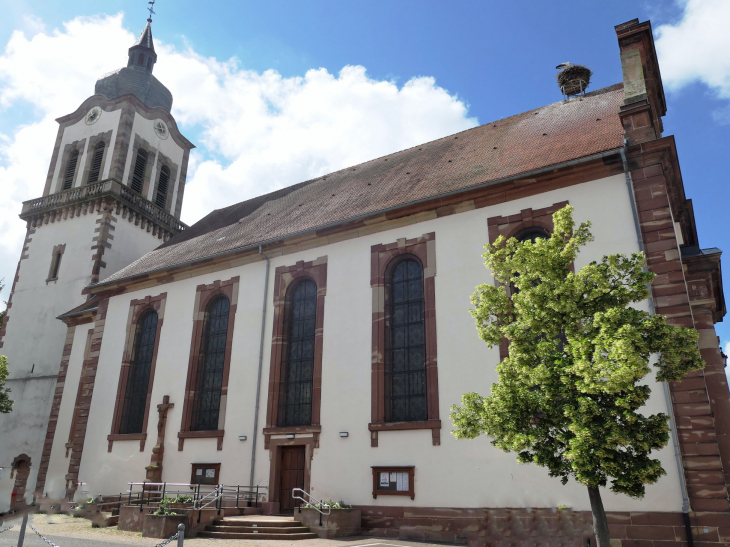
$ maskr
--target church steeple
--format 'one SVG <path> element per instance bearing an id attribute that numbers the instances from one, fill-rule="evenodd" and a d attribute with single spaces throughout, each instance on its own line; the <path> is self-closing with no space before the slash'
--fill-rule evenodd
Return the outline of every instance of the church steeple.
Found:
<path id="1" fill-rule="evenodd" d="M 152 73 L 154 64 L 156 63 L 157 57 L 154 47 L 151 26 L 152 18 L 148 18 L 147 24 L 137 40 L 129 49 L 128 68 L 133 68 L 146 71 Z"/>

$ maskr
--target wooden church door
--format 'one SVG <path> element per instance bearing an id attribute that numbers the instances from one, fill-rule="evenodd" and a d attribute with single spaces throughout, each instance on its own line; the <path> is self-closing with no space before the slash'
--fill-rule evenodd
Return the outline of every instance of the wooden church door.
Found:
<path id="1" fill-rule="evenodd" d="M 282 447 L 281 451 L 280 484 L 280 511 L 283 513 L 291 513 L 301 502 L 292 498 L 292 490 L 295 488 L 304 488 L 305 460 L 305 446 L 293 446 L 291 447 Z"/>

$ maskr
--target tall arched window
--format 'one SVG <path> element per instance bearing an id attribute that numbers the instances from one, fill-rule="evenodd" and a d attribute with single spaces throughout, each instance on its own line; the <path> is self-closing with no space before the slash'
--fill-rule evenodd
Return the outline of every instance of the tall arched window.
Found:
<path id="1" fill-rule="evenodd" d="M 287 337 L 281 368 L 281 382 L 279 393 L 277 420 L 280 427 L 311 425 L 312 413 L 312 391 L 313 383 L 317 296 L 317 286 L 313 280 L 307 278 L 293 287 L 289 294 L 284 327 Z"/>
<path id="2" fill-rule="evenodd" d="M 168 186 L 170 175 L 170 169 L 166 166 L 162 166 L 160 170 L 157 187 L 155 202 L 158 207 L 164 208 L 166 203 Z"/>
<path id="3" fill-rule="evenodd" d="M 141 51 L 138 55 L 137 64 L 140 66 L 145 66 L 144 57 L 144 55 Z"/>
<path id="4" fill-rule="evenodd" d="M 74 149 L 70 154 L 65 173 L 62 189 L 65 190 L 71 189 L 73 185 L 78 161 L 79 151 Z"/>
<path id="5" fill-rule="evenodd" d="M 225 359 L 230 303 L 226 296 L 219 296 L 212 299 L 206 308 L 197 371 L 195 397 L 192 414 L 191 427 L 192 431 L 217 430 L 218 426 Z"/>
<path id="6" fill-rule="evenodd" d="M 144 179 L 148 155 L 146 151 L 140 148 L 137 152 L 131 185 L 132 190 L 138 193 L 141 193 L 143 189 Z"/>
<path id="7" fill-rule="evenodd" d="M 144 417 L 150 378 L 150 373 L 153 356 L 157 330 L 158 316 L 154 310 L 148 310 L 138 319 L 136 327 L 131 360 L 128 373 L 119 433 L 124 434 L 143 433 Z"/>
<path id="8" fill-rule="evenodd" d="M 411 258 L 399 261 L 392 270 L 388 295 L 389 299 L 388 322 L 389 330 L 386 334 L 385 393 L 386 400 L 385 411 L 385 421 L 391 422 L 428 420 L 426 374 L 426 359 L 423 268 L 418 260 Z"/>
<path id="9" fill-rule="evenodd" d="M 105 143 L 102 141 L 95 146 L 90 169 L 88 183 L 93 183 L 98 181 L 100 176 L 105 147 Z"/>

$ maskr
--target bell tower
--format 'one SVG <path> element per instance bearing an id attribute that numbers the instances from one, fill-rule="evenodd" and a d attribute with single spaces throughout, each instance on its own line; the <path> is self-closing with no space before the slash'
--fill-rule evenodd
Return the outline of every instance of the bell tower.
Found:
<path id="1" fill-rule="evenodd" d="M 20 215 L 28 227 L 12 288 L 4 322 L 0 328 L 0 353 L 7 356 L 11 373 L 8 383 L 14 403 L 12 412 L 0 417 L 0 492 L 0 513 L 23 503 L 16 493 L 26 491 L 26 498 L 46 481 L 37 474 L 42 459 L 50 457 L 42 451 L 47 429 L 57 427 L 51 405 L 57 384 L 64 381 L 65 373 L 61 363 L 68 334 L 66 326 L 55 318 L 87 302 L 86 287 L 103 279 L 136 260 L 187 227 L 180 219 L 189 155 L 194 145 L 181 134 L 171 113 L 172 94 L 152 73 L 157 60 L 150 19 L 137 40 L 129 49 L 127 66 L 105 75 L 96 82 L 95 93 L 70 114 L 58 118 L 59 128 L 41 197 L 24 202 Z M 10 461 L 31 471 L 17 474 L 26 484 L 18 485 L 11 477 Z"/>

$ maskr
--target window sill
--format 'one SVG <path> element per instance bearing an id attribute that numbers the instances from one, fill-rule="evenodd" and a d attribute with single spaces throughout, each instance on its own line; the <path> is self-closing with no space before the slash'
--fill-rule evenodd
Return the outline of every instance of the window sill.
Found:
<path id="1" fill-rule="evenodd" d="M 108 452 L 112 451 L 113 442 L 126 441 L 140 441 L 140 452 L 144 451 L 145 444 L 147 436 L 147 433 L 137 433 L 135 434 L 112 434 L 108 435 L 107 439 L 109 443 L 108 446 Z"/>
<path id="2" fill-rule="evenodd" d="M 222 446 L 225 430 L 208 430 L 204 431 L 179 431 L 177 435 L 178 439 L 178 450 L 182 452 L 185 438 L 218 438 L 217 446 L 217 450 L 222 450 Z"/>
<path id="3" fill-rule="evenodd" d="M 269 449 L 271 438 L 272 435 L 301 434 L 311 433 L 314 440 L 314 448 L 319 448 L 319 436 L 321 432 L 321 425 L 310 425 L 307 426 L 270 427 L 263 429 L 265 445 L 265 449 Z"/>
<path id="4" fill-rule="evenodd" d="M 424 420 L 422 421 L 400 422 L 372 422 L 367 425 L 371 436 L 371 447 L 378 447 L 378 432 L 386 431 L 424 430 L 429 428 L 432 432 L 432 442 L 433 446 L 440 446 L 440 438 L 441 420 Z"/>

